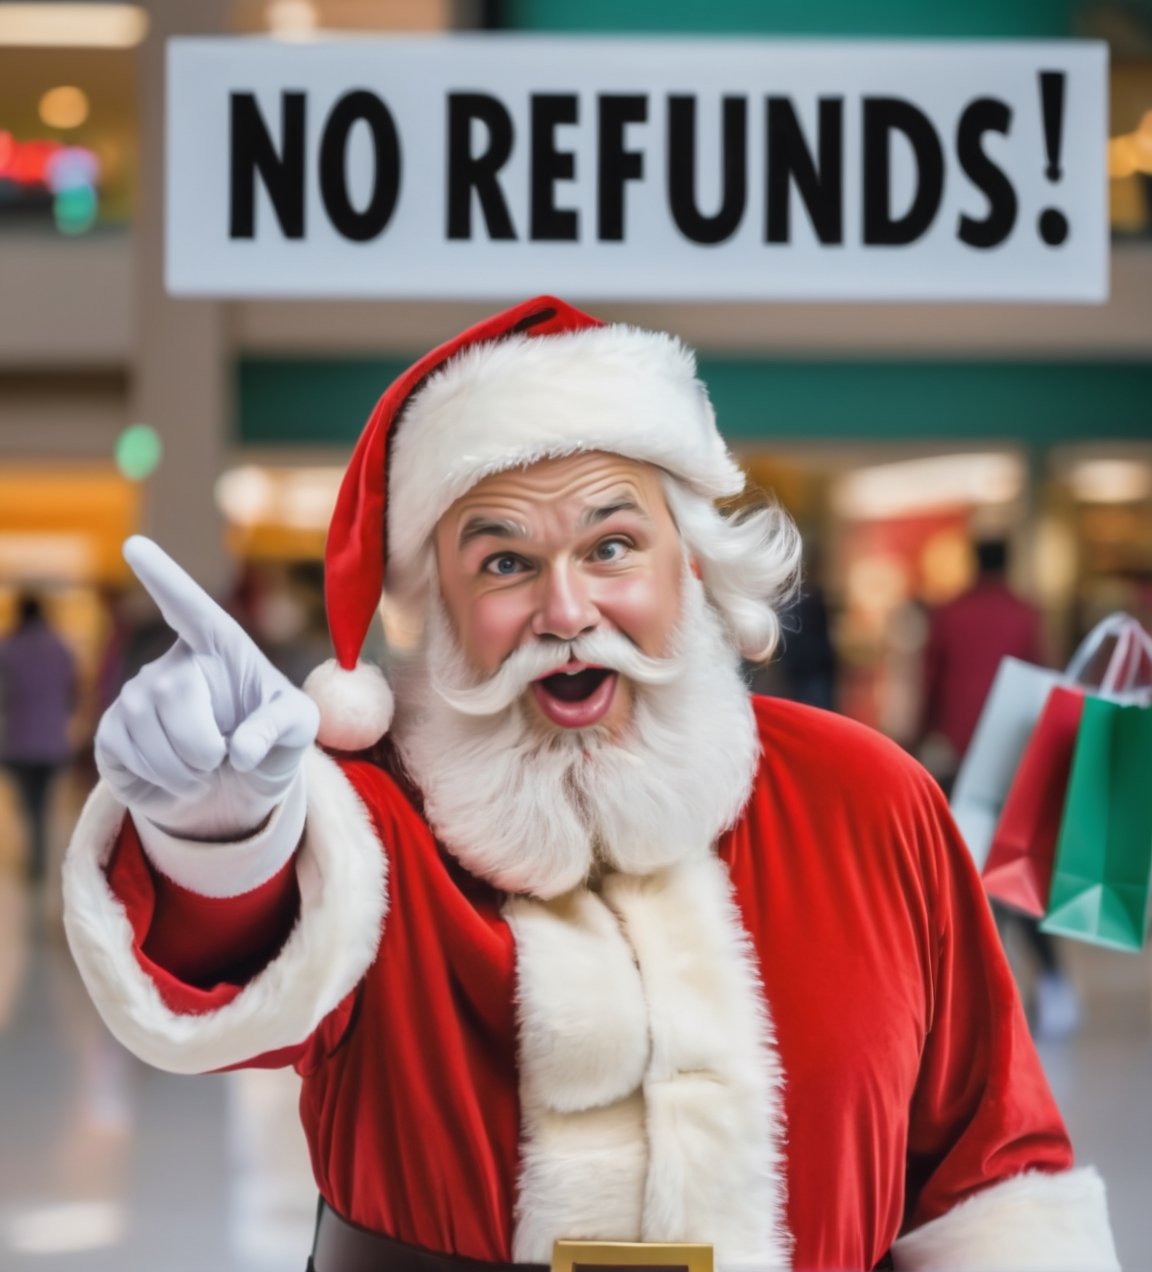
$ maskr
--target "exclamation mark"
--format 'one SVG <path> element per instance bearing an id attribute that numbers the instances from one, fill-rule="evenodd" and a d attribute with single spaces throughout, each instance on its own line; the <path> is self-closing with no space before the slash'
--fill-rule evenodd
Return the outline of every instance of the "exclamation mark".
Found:
<path id="1" fill-rule="evenodd" d="M 1064 111 L 1065 73 L 1057 71 L 1043 71 L 1039 73 L 1043 124 L 1047 162 L 1044 176 L 1054 184 L 1060 182 L 1063 174 L 1060 164 Z M 1048 208 L 1041 212 L 1038 222 L 1039 235 L 1048 246 L 1059 246 L 1067 239 L 1069 228 L 1067 218 L 1058 209 Z"/>

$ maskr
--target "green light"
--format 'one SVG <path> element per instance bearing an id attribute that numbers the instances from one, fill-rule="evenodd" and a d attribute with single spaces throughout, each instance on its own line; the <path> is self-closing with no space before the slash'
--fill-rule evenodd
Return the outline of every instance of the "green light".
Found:
<path id="1" fill-rule="evenodd" d="M 98 200 L 95 190 L 89 185 L 80 185 L 57 192 L 54 201 L 54 215 L 57 227 L 62 234 L 77 235 L 87 232 L 95 223 L 98 212 Z"/>
<path id="2" fill-rule="evenodd" d="M 162 441 L 154 429 L 147 424 L 135 424 L 124 430 L 117 440 L 115 448 L 115 462 L 120 472 L 130 480 L 141 481 L 151 475 L 159 464 L 163 454 Z"/>

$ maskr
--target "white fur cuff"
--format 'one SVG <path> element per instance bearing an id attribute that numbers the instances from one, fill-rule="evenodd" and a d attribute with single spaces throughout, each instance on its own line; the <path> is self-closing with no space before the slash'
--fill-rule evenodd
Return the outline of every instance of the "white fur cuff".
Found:
<path id="1" fill-rule="evenodd" d="M 189 840 L 172 835 L 141 815 L 136 818 L 136 826 L 144 850 L 155 868 L 181 887 L 205 897 L 228 898 L 242 895 L 255 889 L 278 873 L 292 855 L 300 841 L 306 815 L 306 791 L 302 768 L 262 829 L 244 840 L 220 843 Z"/>
<path id="2" fill-rule="evenodd" d="M 81 814 L 64 866 L 65 927 L 71 950 L 87 989 L 112 1034 L 144 1061 L 172 1072 L 199 1073 L 241 1063 L 261 1054 L 302 1043 L 357 984 L 375 957 L 386 909 L 386 858 L 367 811 L 335 762 L 314 750 L 304 760 L 308 803 L 307 820 L 296 863 L 301 902 L 300 917 L 278 956 L 225 1007 L 196 1016 L 171 1011 L 135 956 L 133 931 L 122 905 L 111 891 L 104 873 L 125 813 L 104 784 L 98 785 Z"/>
<path id="3" fill-rule="evenodd" d="M 898 1240 L 893 1248 L 895 1267 L 906 1272 L 1121 1272 L 1108 1220 L 1104 1184 L 1094 1168 L 1082 1168 L 1054 1174 L 1028 1172 L 979 1192 L 947 1213 Z"/>

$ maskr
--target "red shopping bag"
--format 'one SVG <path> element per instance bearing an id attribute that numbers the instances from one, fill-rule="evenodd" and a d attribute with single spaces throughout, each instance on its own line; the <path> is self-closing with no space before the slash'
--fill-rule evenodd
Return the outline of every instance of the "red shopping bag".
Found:
<path id="1" fill-rule="evenodd" d="M 1051 690 L 1022 757 L 994 833 L 991 849 L 982 874 L 987 893 L 1030 915 L 1042 917 L 1046 911 L 1057 842 L 1085 696 L 1075 689 L 1056 687 Z"/>

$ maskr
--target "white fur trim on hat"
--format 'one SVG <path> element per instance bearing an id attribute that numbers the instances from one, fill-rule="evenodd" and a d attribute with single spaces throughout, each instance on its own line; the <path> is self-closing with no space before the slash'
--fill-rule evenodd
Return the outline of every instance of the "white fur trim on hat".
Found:
<path id="1" fill-rule="evenodd" d="M 372 746 L 388 731 L 394 708 L 392 691 L 381 669 L 374 664 L 359 661 L 354 669 L 346 670 L 333 658 L 317 666 L 304 681 L 303 689 L 316 703 L 320 711 L 318 739 L 321 745 L 340 752 L 356 752 Z"/>
<path id="2" fill-rule="evenodd" d="M 605 451 L 663 467 L 709 499 L 738 494 L 745 478 L 720 436 L 705 388 L 697 378 L 694 354 L 671 335 L 616 325 L 546 336 L 517 336 L 468 348 L 431 377 L 406 407 L 396 424 L 390 467 L 388 506 L 388 538 L 391 563 L 402 571 L 414 562 L 439 518 L 453 502 L 484 477 L 497 472 L 579 452 Z"/>
<path id="3" fill-rule="evenodd" d="M 1120 1268 L 1109 1223 L 1103 1182 L 1095 1170 L 1087 1167 L 1057 1173 L 1027 1172 L 978 1192 L 938 1218 L 907 1234 L 895 1243 L 892 1251 L 895 1267 L 906 1272 L 965 1269 L 971 1272 L 1119 1272 Z"/>
<path id="4" fill-rule="evenodd" d="M 104 872 L 126 813 L 105 784 L 98 784 L 80 816 L 64 865 L 65 926 L 69 945 L 86 987 L 110 1031 L 136 1056 L 157 1067 L 178 1073 L 200 1073 L 246 1062 L 261 1054 L 302 1043 L 357 984 L 375 957 L 387 908 L 385 855 L 368 812 L 336 763 L 314 748 L 305 757 L 308 816 L 296 862 L 301 914 L 279 954 L 228 1005 L 200 1015 L 172 1012 L 136 957 L 133 929 Z"/>

